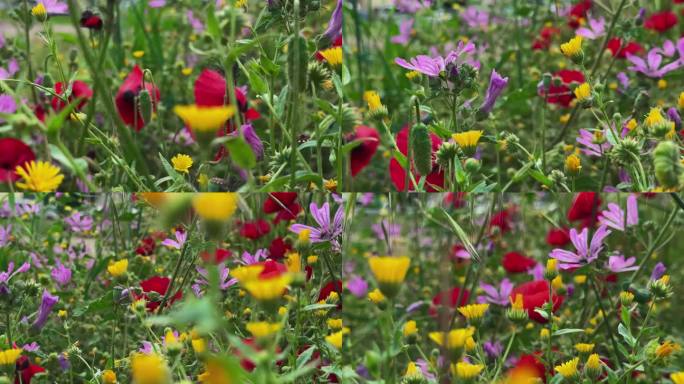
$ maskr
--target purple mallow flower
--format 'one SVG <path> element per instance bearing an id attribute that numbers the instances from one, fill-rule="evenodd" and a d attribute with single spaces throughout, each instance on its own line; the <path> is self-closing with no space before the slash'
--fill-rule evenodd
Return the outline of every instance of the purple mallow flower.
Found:
<path id="1" fill-rule="evenodd" d="M 10 242 L 11 238 L 11 232 L 12 228 L 11 224 L 10 224 L 5 227 L 1 226 L 0 227 L 0 247 L 5 247 Z"/>
<path id="2" fill-rule="evenodd" d="M 63 287 L 67 285 L 70 281 L 72 276 L 72 271 L 61 263 L 62 262 L 58 261 L 56 267 L 51 270 L 51 276 L 53 280 L 58 286 Z"/>
<path id="3" fill-rule="evenodd" d="M 583 145 L 582 152 L 587 155 L 592 156 L 596 156 L 600 157 L 607 153 L 607 151 L 613 146 L 604 138 L 602 143 L 598 144 L 597 142 L 597 137 L 586 129 L 579 129 L 579 136 L 576 140 L 578 143 Z M 605 138 L 605 131 L 603 135 Z"/>
<path id="4" fill-rule="evenodd" d="M 657 280 L 661 278 L 665 273 L 667 269 L 666 270 L 666 266 L 661 262 L 659 262 L 654 266 L 650 279 L 653 280 Z"/>
<path id="5" fill-rule="evenodd" d="M 684 66 L 684 37 L 679 39 L 676 48 L 679 54 L 679 58 L 661 67 L 663 60 L 663 56 L 670 57 L 675 54 L 675 48 L 673 43 L 669 40 L 665 42 L 662 48 L 653 48 L 647 53 L 646 60 L 636 55 L 627 54 L 627 59 L 634 65 L 627 68 L 630 70 L 641 73 L 649 77 L 656 78 L 660 78 L 664 76 L 668 73 L 678 69 Z"/>
<path id="6" fill-rule="evenodd" d="M 579 235 L 575 228 L 570 229 L 570 240 L 577 251 L 573 252 L 558 248 L 552 250 L 549 256 L 560 261 L 559 266 L 560 269 L 568 269 L 581 267 L 592 262 L 597 259 L 603 248 L 603 241 L 611 232 L 605 225 L 601 225 L 594 234 L 589 244 L 588 235 L 588 228 L 584 228 Z"/>
<path id="7" fill-rule="evenodd" d="M 391 37 L 391 42 L 397 44 L 403 45 L 407 45 L 410 40 L 411 32 L 413 28 L 414 22 L 414 18 L 410 18 L 402 21 L 399 26 L 399 34 Z"/>
<path id="8" fill-rule="evenodd" d="M 407 62 L 404 58 L 395 58 L 395 63 L 400 66 L 407 69 L 416 71 L 431 77 L 438 77 L 442 71 L 446 70 L 446 65 L 453 62 L 457 62 L 461 55 L 468 54 L 475 50 L 475 45 L 471 42 L 465 44 L 460 40 L 457 48 L 448 53 L 446 57 L 438 56 L 432 57 L 425 55 L 419 55 Z"/>
<path id="9" fill-rule="evenodd" d="M 577 29 L 575 34 L 592 40 L 597 39 L 605 34 L 605 17 L 601 17 L 597 19 L 589 18 L 588 23 L 589 28 L 583 27 Z"/>
<path id="10" fill-rule="evenodd" d="M 59 301 L 59 297 L 51 295 L 47 290 L 44 290 L 39 310 L 36 318 L 31 327 L 36 330 L 41 330 L 44 326 L 47 321 L 50 314 L 55 304 Z"/>
<path id="11" fill-rule="evenodd" d="M 68 13 L 68 6 L 66 3 L 56 0 L 41 0 L 41 1 L 46 9 L 47 13 L 52 14 L 64 14 Z M 38 2 L 35 3 L 38 4 Z"/>
<path id="12" fill-rule="evenodd" d="M 362 277 L 358 276 L 353 276 L 347 283 L 347 288 L 352 294 L 358 298 L 363 298 L 366 294 L 368 290 L 368 284 Z"/>
<path id="13" fill-rule="evenodd" d="M 509 297 L 511 292 L 513 288 L 513 284 L 508 278 L 504 278 L 499 285 L 498 289 L 492 285 L 484 283 L 480 283 L 480 288 L 485 292 L 484 296 L 478 296 L 478 302 L 483 303 L 487 302 L 503 306 L 507 306 L 509 303 Z"/>
<path id="14" fill-rule="evenodd" d="M 327 30 L 322 34 L 327 40 L 332 41 L 336 40 L 342 31 L 342 19 L 343 21 L 342 12 L 343 0 L 338 0 L 335 8 L 328 23 Z"/>
<path id="15" fill-rule="evenodd" d="M 92 227 L 93 223 L 93 219 L 89 216 L 82 215 L 78 212 L 74 212 L 72 215 L 65 219 L 65 223 L 68 224 L 72 232 L 82 232 L 89 231 Z"/>
<path id="16" fill-rule="evenodd" d="M 493 108 L 494 104 L 508 83 L 508 77 L 503 77 L 498 74 L 494 69 L 492 71 L 489 84 L 483 104 L 480 106 L 479 111 L 482 113 L 486 114 L 490 113 L 491 109 Z"/>
<path id="17" fill-rule="evenodd" d="M 618 204 L 612 203 L 608 203 L 608 210 L 601 211 L 601 217 L 599 217 L 599 222 L 603 225 L 613 228 L 619 231 L 625 231 L 625 227 L 631 227 L 637 225 L 639 220 L 638 212 L 637 199 L 636 195 L 630 194 L 627 199 L 626 209 L 627 213 L 625 218 L 625 213 Z"/>
<path id="18" fill-rule="evenodd" d="M 312 243 L 316 243 L 330 241 L 336 242 L 336 239 L 342 234 L 343 226 L 343 207 L 339 206 L 332 221 L 331 221 L 329 204 L 326 202 L 319 208 L 316 203 L 310 203 L 310 212 L 315 221 L 318 223 L 319 227 L 314 227 L 302 224 L 294 224 L 290 227 L 290 231 L 298 234 L 303 230 L 307 229 L 311 232 L 309 238 Z"/>
<path id="19" fill-rule="evenodd" d="M 489 13 L 480 9 L 475 6 L 468 6 L 461 12 L 460 16 L 463 21 L 467 24 L 469 28 L 474 29 L 487 30 L 489 26 L 492 21 Z"/>
<path id="20" fill-rule="evenodd" d="M 613 255 L 609 257 L 608 262 L 606 266 L 609 270 L 615 273 L 619 273 L 623 272 L 632 271 L 639 269 L 639 267 L 634 265 L 636 261 L 635 257 L 624 258 L 626 257 L 622 255 Z"/>
<path id="21" fill-rule="evenodd" d="M 187 233 L 183 231 L 177 231 L 179 230 L 175 231 L 175 240 L 170 238 L 163 240 L 161 244 L 166 246 L 180 250 L 182 248 L 186 241 L 187 237 Z"/>
<path id="22" fill-rule="evenodd" d="M 242 125 L 241 130 L 245 141 L 249 144 L 257 159 L 262 159 L 264 150 L 262 142 L 251 123 L 247 123 L 249 124 Z"/>

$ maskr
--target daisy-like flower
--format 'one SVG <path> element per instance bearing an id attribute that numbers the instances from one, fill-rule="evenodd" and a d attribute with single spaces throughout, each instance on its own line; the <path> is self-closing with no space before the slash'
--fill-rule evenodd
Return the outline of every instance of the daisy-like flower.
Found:
<path id="1" fill-rule="evenodd" d="M 572 39 L 565 43 L 561 44 L 560 49 L 561 51 L 566 57 L 574 59 L 580 58 L 583 54 L 582 49 L 582 43 L 583 39 L 582 36 L 576 36 L 572 38 Z"/>
<path id="2" fill-rule="evenodd" d="M 343 61 L 342 47 L 336 46 L 320 51 L 319 50 L 320 55 L 324 58 L 324 60 L 334 67 L 341 65 Z"/>
<path id="3" fill-rule="evenodd" d="M 108 265 L 107 270 L 113 277 L 118 277 L 124 275 L 127 271 L 128 265 L 128 261 L 127 259 L 123 259 L 115 262 L 112 262 Z"/>
<path id="4" fill-rule="evenodd" d="M 469 131 L 458 133 L 453 134 L 452 137 L 459 146 L 465 150 L 472 149 L 477 145 L 483 133 L 483 130 L 469 130 Z"/>
<path id="5" fill-rule="evenodd" d="M 193 161 L 191 157 L 185 154 L 176 154 L 171 160 L 173 166 L 176 171 L 183 173 L 188 173 L 193 164 Z"/>
<path id="6" fill-rule="evenodd" d="M 579 102 L 585 101 L 591 97 L 591 88 L 589 84 L 585 82 L 585 83 L 580 84 L 573 92 L 576 98 Z"/>
<path id="7" fill-rule="evenodd" d="M 610 227 L 619 231 L 625 231 L 626 227 L 631 227 L 637 225 L 639 221 L 637 201 L 637 195 L 631 194 L 627 197 L 626 208 L 626 213 L 622 210 L 618 204 L 612 203 L 608 203 L 608 210 L 601 211 L 601 215 L 599 218 L 599 222 L 603 225 Z"/>
<path id="8" fill-rule="evenodd" d="M 459 362 L 452 366 L 452 370 L 459 379 L 466 380 L 470 380 L 478 376 L 484 368 L 484 365 L 480 364 L 471 364 L 467 362 Z"/>
<path id="9" fill-rule="evenodd" d="M 60 169 L 48 162 L 42 161 L 37 162 L 33 160 L 21 166 L 17 166 L 16 172 L 23 180 L 23 182 L 16 182 L 17 186 L 22 189 L 38 192 L 51 192 L 57 190 L 64 177 L 60 172 Z"/>
<path id="10" fill-rule="evenodd" d="M 479 322 L 483 317 L 485 313 L 489 308 L 489 304 L 483 303 L 485 304 L 471 304 L 457 308 L 458 312 L 462 314 L 468 321 L 472 323 Z"/>
<path id="11" fill-rule="evenodd" d="M 589 245 L 588 234 L 588 228 L 584 228 L 580 234 L 574 228 L 570 230 L 570 238 L 572 243 L 576 250 L 575 252 L 557 248 L 552 251 L 549 256 L 555 259 L 559 260 L 559 269 L 567 269 L 576 268 L 590 263 L 597 259 L 600 253 L 603 249 L 603 241 L 611 232 L 605 225 L 601 225 L 594 234 Z"/>
<path id="12" fill-rule="evenodd" d="M 576 377 L 578 374 L 578 368 L 579 358 L 575 358 L 559 365 L 554 367 L 554 370 L 559 373 L 563 377 L 568 379 Z"/>
<path id="13" fill-rule="evenodd" d="M 272 323 L 264 321 L 260 321 L 258 322 L 248 322 L 246 325 L 246 329 L 251 333 L 254 338 L 261 339 L 268 338 L 277 333 L 282 327 L 280 323 Z"/>

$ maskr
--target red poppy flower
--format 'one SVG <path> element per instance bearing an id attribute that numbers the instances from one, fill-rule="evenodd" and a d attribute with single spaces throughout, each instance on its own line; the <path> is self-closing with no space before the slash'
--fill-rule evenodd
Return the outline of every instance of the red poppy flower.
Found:
<path id="1" fill-rule="evenodd" d="M 615 37 L 610 40 L 607 44 L 607 48 L 611 51 L 612 56 L 622 59 L 626 58 L 627 54 L 634 55 L 638 54 L 639 52 L 643 51 L 643 47 L 636 42 L 628 42 L 627 44 L 623 44 L 620 38 Z"/>
<path id="2" fill-rule="evenodd" d="M 544 382 L 546 382 L 545 374 L 546 370 L 544 365 L 538 358 L 539 353 L 532 354 L 524 354 L 520 356 L 514 366 L 508 373 L 509 377 L 513 378 L 518 376 L 528 378 L 536 377 L 540 379 Z"/>
<path id="3" fill-rule="evenodd" d="M 352 150 L 350 155 L 351 159 L 351 170 L 352 176 L 355 176 L 369 164 L 379 145 L 379 140 L 380 138 L 378 132 L 373 128 L 365 126 L 358 126 L 354 128 L 354 133 L 347 137 L 348 141 L 359 140 L 361 143 Z"/>
<path id="4" fill-rule="evenodd" d="M 342 288 L 342 280 L 337 280 L 329 282 L 320 289 L 317 301 L 326 300 L 331 293 L 336 292 L 341 298 Z"/>
<path id="5" fill-rule="evenodd" d="M 402 191 L 406 190 L 405 181 L 406 183 L 406 171 L 399 163 L 396 159 L 392 158 L 389 165 L 390 176 L 393 184 L 397 190 Z M 444 174 L 435 163 L 433 158 L 433 170 L 428 174 L 426 179 L 425 190 L 429 192 L 435 192 L 439 188 L 444 187 Z M 408 147 L 409 125 L 406 125 L 396 136 L 396 141 L 398 148 L 403 155 L 407 157 Z M 443 141 L 435 134 L 430 133 L 432 148 L 432 152 L 433 156 Z M 417 181 L 420 177 L 411 166 L 413 175 Z M 414 188 L 412 183 L 409 183 L 409 190 L 413 190 Z"/>
<path id="6" fill-rule="evenodd" d="M 490 224 L 489 225 L 490 229 L 497 227 L 502 234 L 510 231 L 512 227 L 511 226 L 511 216 L 514 212 L 514 208 L 510 208 L 498 212 L 494 214 L 491 218 Z"/>
<path id="7" fill-rule="evenodd" d="M 280 237 L 276 237 L 271 243 L 269 247 L 269 257 L 276 260 L 282 259 L 292 248 L 291 244 L 287 242 Z"/>
<path id="8" fill-rule="evenodd" d="M 143 72 L 137 64 L 126 78 L 119 88 L 115 100 L 116 106 L 120 117 L 125 124 L 134 128 L 138 131 L 142 129 L 146 123 L 143 119 L 141 112 L 136 106 L 137 102 L 136 98 L 143 87 Z M 156 110 L 156 105 L 160 99 L 160 91 L 150 83 L 145 83 L 145 88 L 150 94 L 153 106 Z"/>
<path id="9" fill-rule="evenodd" d="M 278 212 L 284 209 L 290 205 L 296 200 L 297 196 L 297 192 L 275 192 L 273 193 L 269 193 L 267 198 L 264 202 L 263 207 L 263 212 L 269 214 Z"/>
<path id="10" fill-rule="evenodd" d="M 580 19 L 586 18 L 588 12 L 591 8 L 592 4 L 591 0 L 583 0 L 574 5 L 571 9 L 569 13 L 569 20 L 568 24 L 571 28 L 575 29 L 580 26 Z"/>
<path id="11" fill-rule="evenodd" d="M 268 222 L 260 218 L 259 220 L 248 222 L 243 223 L 240 232 L 241 236 L 254 240 L 259 238 L 269 233 L 270 229 Z"/>
<path id="12" fill-rule="evenodd" d="M 151 237 L 146 237 L 142 239 L 140 244 L 136 250 L 136 254 L 144 256 L 148 256 L 152 254 L 156 248 L 156 244 L 155 240 Z"/>
<path id="13" fill-rule="evenodd" d="M 213 254 L 208 252 L 202 252 L 200 255 L 205 262 L 213 264 L 219 264 L 224 261 L 228 259 L 232 254 L 230 250 L 218 248 Z"/>
<path id="14" fill-rule="evenodd" d="M 552 83 L 549 87 L 548 94 L 546 99 L 548 103 L 560 105 L 564 107 L 569 107 L 570 103 L 575 97 L 568 86 L 570 84 L 574 82 L 579 83 L 585 82 L 585 78 L 581 71 L 570 70 L 560 70 L 553 74 L 554 77 L 558 77 L 561 81 L 561 85 L 555 85 Z M 540 89 L 540 95 L 544 97 L 543 89 Z"/>
<path id="15" fill-rule="evenodd" d="M 0 183 L 14 182 L 20 178 L 15 171 L 16 167 L 35 159 L 35 155 L 29 146 L 20 140 L 7 137 L 9 138 L 0 138 Z"/>
<path id="16" fill-rule="evenodd" d="M 302 210 L 301 206 L 296 202 L 291 204 L 284 209 L 279 211 L 276 216 L 273 222 L 277 224 L 282 221 L 289 221 L 294 220 L 297 216 Z"/>
<path id="17" fill-rule="evenodd" d="M 644 24 L 644 28 L 656 31 L 660 33 L 663 33 L 667 31 L 677 24 L 677 16 L 673 12 L 669 11 L 663 11 L 654 13 L 645 20 Z"/>
<path id="18" fill-rule="evenodd" d="M 466 206 L 466 200 L 467 192 L 449 192 L 445 197 L 443 201 L 445 206 L 450 206 L 454 208 L 460 208 Z"/>
<path id="19" fill-rule="evenodd" d="M 166 277 L 155 276 L 151 278 L 143 281 L 139 284 L 143 291 L 142 295 L 134 295 L 136 300 L 143 298 L 146 302 L 147 310 L 151 312 L 156 310 L 160 305 L 161 303 L 157 301 L 152 301 L 148 293 L 155 292 L 157 293 L 159 297 L 164 297 L 169 287 L 171 280 Z M 169 297 L 167 305 L 171 305 L 177 300 L 182 299 L 182 292 L 178 291 L 174 296 Z"/>
<path id="20" fill-rule="evenodd" d="M 264 265 L 264 268 L 259 275 L 259 279 L 265 280 L 277 277 L 287 272 L 288 270 L 286 266 L 271 259 L 269 259 L 264 262 L 259 264 Z"/>
<path id="21" fill-rule="evenodd" d="M 44 368 L 40 366 L 35 364 L 31 364 L 30 359 L 26 356 L 20 356 L 15 365 L 17 374 L 15 375 L 14 384 L 30 384 L 33 377 L 38 373 L 45 372 Z"/>
<path id="22" fill-rule="evenodd" d="M 547 234 L 546 241 L 548 245 L 558 247 L 562 247 L 566 245 L 570 242 L 569 233 L 567 228 L 550 228 Z"/>
<path id="23" fill-rule="evenodd" d="M 58 112 L 64 108 L 75 99 L 82 98 L 82 101 L 77 105 L 76 109 L 80 109 L 93 97 L 93 92 L 84 81 L 77 80 L 73 82 L 71 95 L 67 99 L 69 103 L 66 103 L 56 96 L 53 96 L 51 103 L 53 109 Z M 56 95 L 63 95 L 66 90 L 62 82 L 57 82 L 54 87 Z"/>
<path id="24" fill-rule="evenodd" d="M 539 38 L 535 39 L 532 45 L 532 50 L 546 50 L 551 46 L 553 35 L 559 35 L 561 31 L 558 28 L 550 26 L 546 26 L 541 29 Z"/>
<path id="25" fill-rule="evenodd" d="M 447 290 L 441 292 L 434 296 L 432 300 L 432 304 L 429 310 L 429 314 L 432 316 L 437 316 L 438 312 L 438 307 L 444 305 L 443 302 L 448 300 L 448 304 L 450 308 L 454 308 L 458 306 L 462 306 L 467 304 L 468 302 L 470 292 L 466 289 L 464 290 L 460 301 L 457 306 L 458 297 L 461 293 L 461 288 L 455 286 L 454 288 Z"/>
<path id="26" fill-rule="evenodd" d="M 600 197 L 596 196 L 596 192 L 581 192 L 576 195 L 570 208 L 567 214 L 567 219 L 570 221 L 578 221 L 588 219 L 590 219 L 594 212 L 594 220 L 597 215 L 601 201 Z"/>
<path id="27" fill-rule="evenodd" d="M 533 259 L 529 258 L 522 254 L 517 252 L 509 252 L 504 255 L 502 261 L 502 265 L 508 273 L 522 273 L 527 271 L 534 267 L 538 263 Z"/>
<path id="28" fill-rule="evenodd" d="M 103 26 L 103 22 L 100 16 L 86 9 L 82 14 L 80 21 L 80 26 L 86 28 L 96 30 L 101 30 Z"/>
<path id="29" fill-rule="evenodd" d="M 226 98 L 226 80 L 221 74 L 213 70 L 205 69 L 196 80 L 194 86 L 194 91 L 195 103 L 200 106 L 221 106 L 230 104 L 230 98 Z M 238 104 L 239 111 L 245 114 L 245 120 L 249 121 L 257 119 L 261 116 L 257 110 L 249 109 L 246 96 L 239 88 L 235 87 L 235 97 Z"/>
<path id="30" fill-rule="evenodd" d="M 523 306 L 531 319 L 539 323 L 545 323 L 549 320 L 544 319 L 535 309 L 542 306 L 549 301 L 549 283 L 545 280 L 538 280 L 524 283 L 514 288 L 510 294 L 511 300 L 515 298 L 517 294 L 521 294 L 523 297 Z M 565 297 L 552 293 L 553 312 L 557 311 Z"/>

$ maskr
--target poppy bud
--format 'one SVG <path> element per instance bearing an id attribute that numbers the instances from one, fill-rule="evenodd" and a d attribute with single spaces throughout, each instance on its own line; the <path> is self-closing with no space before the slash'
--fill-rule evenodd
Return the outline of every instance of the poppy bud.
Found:
<path id="1" fill-rule="evenodd" d="M 53 88 L 54 84 L 54 82 L 50 74 L 46 72 L 43 77 L 42 84 L 45 88 Z"/>
<path id="2" fill-rule="evenodd" d="M 146 89 L 142 89 L 138 95 L 138 105 L 144 124 L 150 123 L 152 117 L 153 109 L 153 105 L 149 91 Z"/>
<path id="3" fill-rule="evenodd" d="M 427 126 L 423 124 L 417 124 L 412 127 L 410 134 L 410 142 L 412 150 L 413 163 L 419 174 L 424 176 L 429 174 L 432 169 L 432 152 L 431 142 Z"/>
<path id="4" fill-rule="evenodd" d="M 465 169 L 470 173 L 475 173 L 479 171 L 481 167 L 481 162 L 478 160 L 474 158 L 467 158 L 464 164 L 465 165 Z"/>
<path id="5" fill-rule="evenodd" d="M 549 73 L 544 73 L 542 78 L 543 88 L 546 91 L 548 91 L 551 85 L 552 77 L 553 76 Z"/>
<path id="6" fill-rule="evenodd" d="M 658 145 L 654 151 L 654 165 L 656 177 L 661 186 L 665 188 L 674 188 L 678 186 L 678 179 L 682 172 L 682 166 L 680 162 L 679 150 L 676 144 L 670 141 L 663 141 Z"/>
<path id="7" fill-rule="evenodd" d="M 306 42 L 304 38 L 300 36 L 298 36 L 292 40 L 288 48 L 288 79 L 291 87 L 292 87 L 298 92 L 302 91 L 306 88 L 307 80 L 307 71 L 308 67 L 307 62 L 308 61 L 307 56 Z"/>

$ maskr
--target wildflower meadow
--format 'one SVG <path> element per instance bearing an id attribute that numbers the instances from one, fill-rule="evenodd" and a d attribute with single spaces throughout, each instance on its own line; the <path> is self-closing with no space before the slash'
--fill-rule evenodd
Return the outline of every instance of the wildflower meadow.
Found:
<path id="1" fill-rule="evenodd" d="M 368 138 L 352 158 L 353 187 L 349 191 L 432 191 L 505 192 L 547 190 L 563 191 L 676 191 L 682 186 L 681 147 L 681 114 L 684 108 L 684 41 L 683 37 L 684 3 L 679 0 L 638 1 L 622 0 L 530 1 L 488 1 L 398 0 L 393 1 L 346 1 L 344 15 L 345 61 L 353 78 L 345 88 L 347 97 L 359 108 L 360 125 L 356 135 Z"/>
<path id="2" fill-rule="evenodd" d="M 682 383 L 684 366 L 682 358 L 681 291 L 683 203 L 678 195 L 598 194 L 587 192 L 575 195 L 531 194 L 482 195 L 446 194 L 362 194 L 350 196 L 350 220 L 344 242 L 344 325 L 350 329 L 344 341 L 344 364 L 355 372 L 353 382 L 395 383 Z"/>
<path id="3" fill-rule="evenodd" d="M 340 136 L 340 126 L 351 124 L 345 113 L 341 74 L 342 56 L 341 45 L 342 1 L 319 0 L 252 2 L 245 0 L 146 0 L 142 1 L 12 0 L 0 3 L 0 113 L 2 160 L 2 182 L 17 190 L 41 192 L 59 191 L 106 192 L 114 190 L 137 191 L 273 191 L 315 188 L 336 190 L 337 174 L 344 171 L 345 148 Z"/>
<path id="4" fill-rule="evenodd" d="M 195 383 L 296 383 L 335 382 L 342 369 L 341 267 L 340 244 L 344 215 L 343 208 L 335 199 L 321 195 L 207 193 L 203 194 L 1 195 L 0 208 L 0 382 L 26 384 L 49 383 L 125 383 L 148 384 Z"/>

